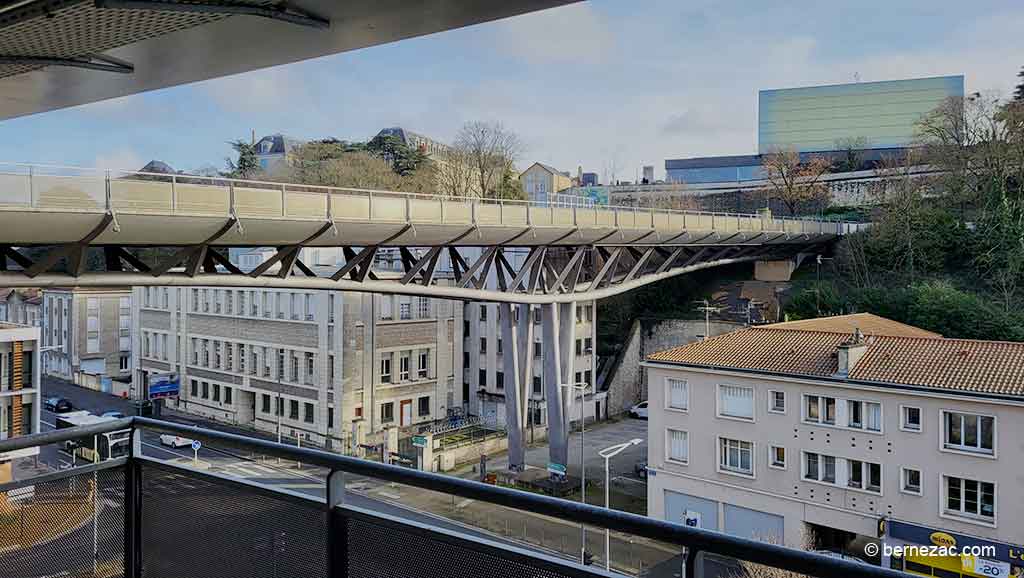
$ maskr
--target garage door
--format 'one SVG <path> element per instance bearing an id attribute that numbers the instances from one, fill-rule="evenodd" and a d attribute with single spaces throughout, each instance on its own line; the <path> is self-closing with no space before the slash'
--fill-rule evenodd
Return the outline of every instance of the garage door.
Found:
<path id="1" fill-rule="evenodd" d="M 724 524 L 726 533 L 757 540 L 782 544 L 784 539 L 784 518 L 781 516 L 724 503 Z"/>
<path id="2" fill-rule="evenodd" d="M 665 519 L 668 521 L 683 524 L 688 512 L 695 512 L 700 514 L 700 527 L 712 530 L 718 530 L 718 502 L 673 491 L 665 490 Z"/>

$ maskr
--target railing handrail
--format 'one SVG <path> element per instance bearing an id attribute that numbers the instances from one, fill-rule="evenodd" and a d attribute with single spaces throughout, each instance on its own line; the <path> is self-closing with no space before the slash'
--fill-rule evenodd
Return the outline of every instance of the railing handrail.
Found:
<path id="1" fill-rule="evenodd" d="M 699 529 L 634 514 L 449 476 L 370 461 L 308 448 L 299 448 L 266 440 L 141 417 L 129 417 L 95 425 L 51 431 L 0 441 L 0 452 L 15 450 L 129 428 L 144 429 L 180 434 L 208 441 L 226 442 L 272 456 L 296 460 L 336 471 L 366 476 L 482 501 L 519 510 L 539 511 L 556 518 L 608 528 L 701 551 L 786 569 L 808 575 L 846 577 L 852 575 L 883 578 L 906 578 L 906 574 L 886 568 L 857 564 L 844 560 L 704 529 Z"/>
<path id="2" fill-rule="evenodd" d="M 229 186 L 259 185 L 253 188 L 273 187 L 278 188 L 314 189 L 310 191 L 296 190 L 292 192 L 319 192 L 329 195 L 333 193 L 354 193 L 416 199 L 433 200 L 502 205 L 515 205 L 529 207 L 560 208 L 590 210 L 633 211 L 640 209 L 664 214 L 721 217 L 741 217 L 753 219 L 762 219 L 759 213 L 738 213 L 688 210 L 604 204 L 595 204 L 584 206 L 571 202 L 547 202 L 513 199 L 495 199 L 477 196 L 451 196 L 383 190 L 307 184 L 216 176 L 195 175 L 180 173 L 160 173 L 131 170 L 50 164 L 7 162 L 0 161 L 0 167 L 6 166 L 25 167 L 37 178 L 47 176 L 61 177 L 65 175 L 49 175 L 33 172 L 34 168 L 64 169 L 96 174 L 92 175 L 66 175 L 69 178 L 97 178 L 118 180 L 133 176 L 156 177 L 171 180 L 191 179 L 213 181 Z M 822 223 L 827 221 L 813 216 L 787 217 L 785 220 Z"/>

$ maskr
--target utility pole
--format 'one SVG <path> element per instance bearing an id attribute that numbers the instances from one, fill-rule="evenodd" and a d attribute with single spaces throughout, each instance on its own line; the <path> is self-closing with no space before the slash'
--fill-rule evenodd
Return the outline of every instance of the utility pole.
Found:
<path id="1" fill-rule="evenodd" d="M 699 311 L 703 311 L 705 315 L 705 332 L 703 340 L 707 340 L 710 336 L 710 313 L 713 312 L 718 313 L 723 307 L 712 306 L 707 299 L 702 299 L 704 300 L 694 301 L 694 303 L 702 304 L 696 308 Z"/>

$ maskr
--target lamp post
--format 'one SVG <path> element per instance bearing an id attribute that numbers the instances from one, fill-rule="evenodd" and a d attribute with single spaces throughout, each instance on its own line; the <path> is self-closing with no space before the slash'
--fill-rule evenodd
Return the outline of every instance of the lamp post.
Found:
<path id="1" fill-rule="evenodd" d="M 605 508 L 610 509 L 609 493 L 610 483 L 610 459 L 630 447 L 640 444 L 643 440 L 639 438 L 634 438 L 629 441 L 612 446 L 599 451 L 599 455 L 605 459 Z M 606 570 L 610 570 L 610 531 L 606 526 L 605 531 L 605 566 Z"/>
<path id="2" fill-rule="evenodd" d="M 581 454 L 580 458 L 581 472 L 581 503 L 586 503 L 586 490 L 585 485 L 586 481 L 585 472 L 585 413 L 584 409 L 585 399 L 585 394 L 588 384 L 584 382 L 580 382 L 572 384 L 561 384 L 561 387 L 571 389 L 580 392 L 580 406 L 579 404 L 581 433 L 580 450 Z M 586 564 L 586 528 L 585 524 L 581 523 L 581 564 Z"/>

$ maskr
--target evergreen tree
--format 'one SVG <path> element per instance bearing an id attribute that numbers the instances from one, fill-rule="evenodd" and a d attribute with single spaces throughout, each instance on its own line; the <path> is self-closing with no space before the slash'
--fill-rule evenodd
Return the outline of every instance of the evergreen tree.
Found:
<path id="1" fill-rule="evenodd" d="M 1021 80 L 1021 81 L 1016 87 L 1014 94 L 1014 100 L 1024 102 L 1024 65 L 1021 70 L 1017 75 Z"/>
<path id="2" fill-rule="evenodd" d="M 226 165 L 227 169 L 223 176 L 234 178 L 249 179 L 256 177 L 261 171 L 255 145 L 241 140 L 228 142 L 237 155 L 237 161 L 233 161 L 230 157 L 226 159 Z"/>

